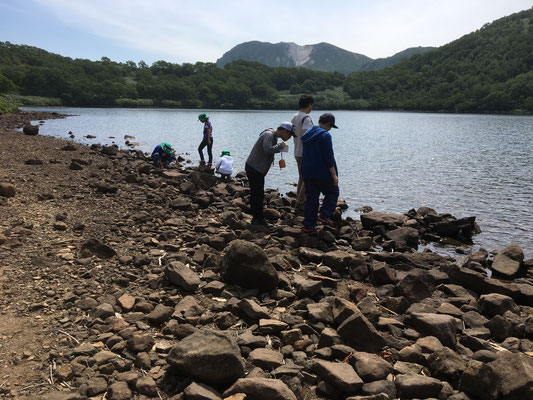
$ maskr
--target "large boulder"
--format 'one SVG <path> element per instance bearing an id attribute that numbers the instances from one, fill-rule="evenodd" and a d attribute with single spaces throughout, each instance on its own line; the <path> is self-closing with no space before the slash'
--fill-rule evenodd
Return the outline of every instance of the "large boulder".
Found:
<path id="1" fill-rule="evenodd" d="M 500 392 L 500 398 L 506 400 L 512 400 L 533 399 L 533 359 L 522 353 L 513 353 L 506 351 L 498 352 L 498 358 L 488 364 L 493 370 L 499 378 L 501 383 Z"/>
<path id="2" fill-rule="evenodd" d="M 438 338 L 443 345 L 450 347 L 454 347 L 456 343 L 456 331 L 457 329 L 455 319 L 454 317 L 447 315 L 431 313 L 412 313 L 406 322 L 419 332 L 424 336 L 434 336 Z"/>
<path id="3" fill-rule="evenodd" d="M 365 352 L 378 352 L 386 344 L 385 340 L 368 319 L 359 311 L 354 313 L 343 322 L 339 327 L 337 331 L 344 341 L 350 346 L 357 350 Z"/>
<path id="4" fill-rule="evenodd" d="M 191 376 L 202 382 L 214 384 L 229 384 L 233 382 L 244 375 L 244 363 L 238 346 L 235 338 L 231 334 L 219 331 L 209 330 L 201 330 L 186 337 L 171 349 L 167 357 L 168 363 L 173 366 L 181 373 L 187 376 Z"/>
<path id="5" fill-rule="evenodd" d="M 226 282 L 231 283 L 247 288 L 256 288 L 264 291 L 268 291 L 273 289 L 278 285 L 279 279 L 277 272 L 270 262 L 267 256 L 261 247 L 253 243 L 242 240 L 234 240 L 229 245 L 224 257 L 222 265 L 222 274 L 223 278 Z"/>
<path id="6" fill-rule="evenodd" d="M 224 392 L 223 396 L 226 398 L 231 395 L 243 393 L 246 395 L 246 399 L 261 400 L 298 400 L 294 394 L 283 381 L 276 379 L 261 378 L 257 377 L 253 377 L 251 378 L 245 378 L 237 380 L 229 389 Z"/>
<path id="7" fill-rule="evenodd" d="M 412 399 L 416 398 L 420 399 L 431 398 L 437 398 L 444 384 L 437 379 L 421 375 L 401 374 L 396 376 L 395 381 L 398 395 L 402 399 Z"/>
<path id="8" fill-rule="evenodd" d="M 190 175 L 192 182 L 198 187 L 202 189 L 206 190 L 210 188 L 215 185 L 218 181 L 217 177 L 212 174 L 209 174 L 197 171 L 193 171 Z"/>
<path id="9" fill-rule="evenodd" d="M 512 245 L 507 247 L 497 254 L 493 261 L 491 266 L 492 270 L 501 275 L 507 278 L 512 278 L 516 276 L 520 271 L 524 258 L 523 250 L 519 246 L 515 245 Z"/>
<path id="10" fill-rule="evenodd" d="M 480 312 L 485 316 L 490 318 L 499 315 L 503 315 L 507 311 L 511 311 L 517 313 L 519 312 L 519 308 L 511 297 L 496 293 L 490 293 L 492 294 L 481 295 L 478 301 Z"/>
<path id="11" fill-rule="evenodd" d="M 418 230 L 410 227 L 403 227 L 388 231 L 387 230 L 386 236 L 389 240 L 393 240 L 396 242 L 398 250 L 405 250 L 409 248 L 417 248 L 419 241 L 419 235 Z"/>
<path id="12" fill-rule="evenodd" d="M 407 216 L 399 214 L 393 214 L 374 212 L 372 212 L 361 214 L 360 218 L 363 225 L 364 229 L 370 229 L 377 225 L 393 225 L 402 226 L 408 220 Z"/>
<path id="13" fill-rule="evenodd" d="M 28 124 L 23 127 L 23 132 L 25 135 L 29 135 L 33 136 L 38 134 L 39 132 L 39 127 L 38 125 L 34 125 Z"/>
<path id="14" fill-rule="evenodd" d="M 360 391 L 363 385 L 363 382 L 350 364 L 346 363 L 323 361 L 325 360 L 319 360 L 314 363 L 313 368 L 314 372 L 321 378 L 342 392 L 349 394 L 354 394 Z"/>
<path id="15" fill-rule="evenodd" d="M 472 359 L 468 364 L 467 367 L 461 377 L 459 384 L 460 390 L 477 398 L 482 393 L 487 400 L 496 400 L 497 398 L 500 386 L 500 381 L 498 376 L 490 365 Z"/>
<path id="16" fill-rule="evenodd" d="M 14 197 L 16 193 L 15 186 L 11 184 L 8 184 L 0 183 L 0 197 Z"/>
<path id="17" fill-rule="evenodd" d="M 201 282 L 199 277 L 197 273 L 193 271 L 186 265 L 179 261 L 173 261 L 168 265 L 166 266 L 164 271 L 167 278 L 169 282 L 190 292 L 194 292 L 199 286 Z"/>

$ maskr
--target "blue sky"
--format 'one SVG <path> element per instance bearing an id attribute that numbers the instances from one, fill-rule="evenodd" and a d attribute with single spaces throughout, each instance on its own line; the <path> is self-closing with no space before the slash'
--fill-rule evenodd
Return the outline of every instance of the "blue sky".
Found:
<path id="1" fill-rule="evenodd" d="M 202 61 L 213 62 L 234 46 L 245 41 L 256 40 L 271 42 L 294 42 L 300 45 L 327 42 L 348 50 L 376 58 L 390 56 L 409 47 L 420 46 L 441 46 L 479 28 L 486 23 L 533 6 L 533 0 L 323 0 L 292 1 L 286 0 L 211 1 L 193 0 L 0 0 L 0 41 L 36 46 L 51 52 L 74 58 L 97 60 L 104 56 L 116 61 L 144 61 L 149 64 L 161 60 L 177 63 Z"/>

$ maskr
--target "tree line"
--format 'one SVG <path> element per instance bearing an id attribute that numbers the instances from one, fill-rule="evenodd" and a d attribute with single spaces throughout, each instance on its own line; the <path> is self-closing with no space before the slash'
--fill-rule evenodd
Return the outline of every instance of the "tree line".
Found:
<path id="1" fill-rule="evenodd" d="M 427 53 L 416 55 L 393 66 L 376 71 L 355 72 L 345 77 L 342 73 L 311 70 L 306 68 L 270 67 L 256 62 L 236 61 L 219 68 L 213 63 L 177 64 L 158 60 L 149 66 L 144 62 L 117 62 L 105 57 L 98 61 L 65 57 L 34 47 L 0 42 L 0 94 L 21 102 L 40 102 L 67 106 L 116 107 L 236 108 L 251 109 L 295 109 L 300 94 L 309 93 L 315 96 L 317 106 L 322 109 L 405 110 L 460 112 L 533 112 L 533 8 L 498 20 L 449 44 Z M 2 98 L 0 98 L 0 113 L 2 109 Z"/>

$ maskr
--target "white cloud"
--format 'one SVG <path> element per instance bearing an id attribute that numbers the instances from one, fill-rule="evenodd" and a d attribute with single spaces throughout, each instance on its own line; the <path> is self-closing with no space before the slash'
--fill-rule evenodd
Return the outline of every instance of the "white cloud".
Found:
<path id="1" fill-rule="evenodd" d="M 422 0 L 328 1 L 309 0 L 305 2 L 274 0 L 223 1 L 159 0 L 34 0 L 42 7 L 55 14 L 65 25 L 111 41 L 115 44 L 143 52 L 149 58 L 161 59 L 178 62 L 214 61 L 233 46 L 244 41 L 255 40 L 275 42 L 291 41 L 301 45 L 325 42 L 375 58 L 389 56 L 408 47 L 417 46 L 442 45 L 478 28 L 485 23 L 517 11 L 531 7 L 531 0 L 488 1 L 484 0 L 450 0 L 436 1 Z"/>

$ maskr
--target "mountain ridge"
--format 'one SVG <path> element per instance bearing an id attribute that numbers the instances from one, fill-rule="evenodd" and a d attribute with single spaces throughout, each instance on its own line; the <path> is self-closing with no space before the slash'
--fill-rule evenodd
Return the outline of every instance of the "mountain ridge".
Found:
<path id="1" fill-rule="evenodd" d="M 349 51 L 326 42 L 307 45 L 299 45 L 293 42 L 284 42 L 274 43 L 258 41 L 251 41 L 238 44 L 228 51 L 216 61 L 217 66 L 221 68 L 228 63 L 238 60 L 255 61 L 273 67 L 283 66 L 288 67 L 305 67 L 311 69 L 332 72 L 340 72 L 346 75 L 352 72 L 381 69 L 395 64 L 416 54 L 421 54 L 436 49 L 435 47 L 414 47 L 406 49 L 389 57 L 374 59 L 362 54 Z"/>

